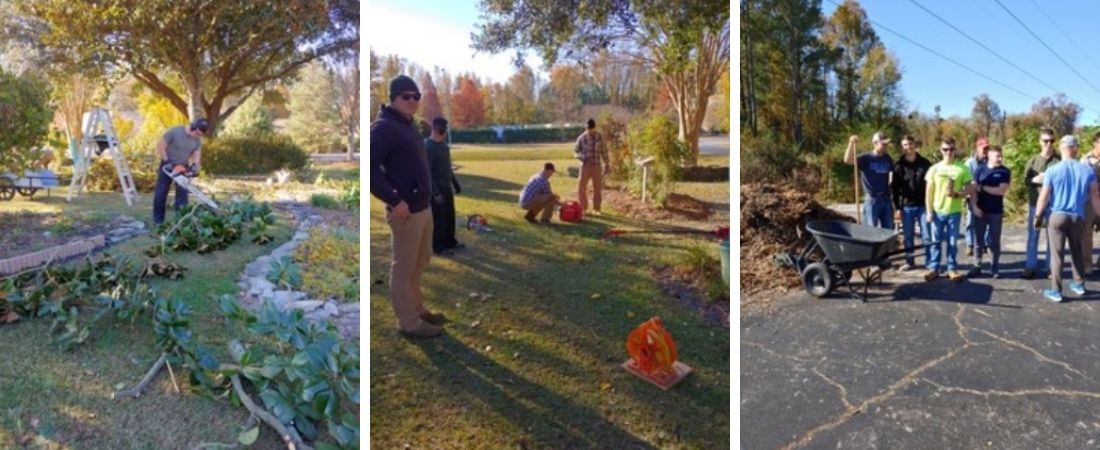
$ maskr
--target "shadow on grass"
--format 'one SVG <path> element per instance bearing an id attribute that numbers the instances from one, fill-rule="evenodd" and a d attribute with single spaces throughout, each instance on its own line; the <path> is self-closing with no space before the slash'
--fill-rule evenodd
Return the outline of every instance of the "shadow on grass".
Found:
<path id="1" fill-rule="evenodd" d="M 560 448 L 595 448 L 650 449 L 656 448 L 624 430 L 601 415 L 522 377 L 489 359 L 450 336 L 445 335 L 437 340 L 413 342 L 439 371 L 433 372 L 437 383 L 452 394 L 464 394 L 478 399 L 521 429 L 528 430 L 538 444 L 548 444 Z M 527 406 L 530 399 L 537 399 L 538 409 Z"/>
<path id="2" fill-rule="evenodd" d="M 468 174 L 456 174 L 463 191 L 457 196 L 473 199 L 494 202 L 502 202 L 508 204 L 515 204 L 518 211 L 519 195 L 524 186 L 523 185 L 494 178 Z M 461 213 L 458 217 L 464 217 Z"/>

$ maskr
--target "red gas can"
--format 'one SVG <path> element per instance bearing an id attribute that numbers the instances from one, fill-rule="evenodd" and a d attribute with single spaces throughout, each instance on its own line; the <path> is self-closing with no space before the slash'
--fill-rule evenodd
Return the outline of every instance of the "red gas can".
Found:
<path id="1" fill-rule="evenodd" d="M 581 220 L 583 213 L 578 202 L 574 201 L 566 201 L 561 205 L 560 212 L 560 220 L 563 222 L 577 222 Z"/>

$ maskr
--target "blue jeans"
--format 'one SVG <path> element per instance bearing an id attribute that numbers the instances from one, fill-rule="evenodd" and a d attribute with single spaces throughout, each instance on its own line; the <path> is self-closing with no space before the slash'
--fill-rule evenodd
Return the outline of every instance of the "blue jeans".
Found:
<path id="1" fill-rule="evenodd" d="M 922 206 L 906 206 L 902 208 L 902 227 L 906 252 L 906 262 L 911 266 L 915 266 L 914 249 L 915 235 L 914 237 L 915 225 L 919 224 L 922 244 L 927 244 L 932 241 L 929 223 L 925 219 L 925 208 Z M 928 259 L 926 255 L 926 264 Z"/>
<path id="2" fill-rule="evenodd" d="M 1046 229 L 1038 230 L 1034 228 L 1034 219 L 1036 214 L 1035 205 L 1029 205 L 1027 220 L 1027 240 L 1025 264 L 1025 269 L 1035 270 L 1042 267 L 1046 267 L 1046 264 L 1040 265 L 1038 261 L 1038 247 L 1040 236 L 1047 239 L 1047 244 L 1045 250 L 1045 261 L 1050 262 L 1050 253 L 1049 238 L 1045 230 Z M 1044 213 L 1048 223 L 1049 221 L 1049 209 Z"/>
<path id="3" fill-rule="evenodd" d="M 932 232 L 932 246 L 928 251 L 928 257 L 926 263 L 929 270 L 938 271 L 942 259 L 941 255 L 942 251 L 941 246 L 946 239 L 947 247 L 947 271 L 954 271 L 957 267 L 957 243 L 961 217 L 961 213 L 946 214 L 933 213 Z"/>
<path id="4" fill-rule="evenodd" d="M 892 202 L 888 196 L 874 197 L 866 196 L 863 207 L 864 225 L 875 226 L 892 230 L 894 229 L 893 218 L 893 207 Z"/>
<path id="5" fill-rule="evenodd" d="M 965 243 L 968 248 L 973 248 L 978 245 L 978 241 L 975 237 L 975 218 L 968 202 L 966 203 L 966 207 L 962 222 L 966 232 L 965 237 Z"/>
<path id="6" fill-rule="evenodd" d="M 158 175 L 156 183 L 153 204 L 153 213 L 154 223 L 158 225 L 164 223 L 167 198 L 169 188 L 175 183 L 171 178 L 163 172 L 163 167 L 171 167 L 173 163 L 163 163 L 158 166 L 157 173 Z M 176 211 L 188 204 L 188 191 L 177 185 L 175 188 L 175 194 L 174 207 Z"/>
<path id="7" fill-rule="evenodd" d="M 992 255 L 991 268 L 995 273 L 998 269 L 1001 252 L 1001 246 L 1000 244 L 1003 218 L 1001 214 L 992 214 L 986 213 L 982 218 L 974 217 L 975 250 L 975 260 L 980 263 L 986 250 L 990 251 Z"/>

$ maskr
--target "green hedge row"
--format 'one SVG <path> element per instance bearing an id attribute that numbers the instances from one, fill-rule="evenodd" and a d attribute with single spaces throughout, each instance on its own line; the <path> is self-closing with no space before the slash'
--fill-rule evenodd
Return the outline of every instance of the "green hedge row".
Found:
<path id="1" fill-rule="evenodd" d="M 503 133 L 503 140 L 499 139 L 496 131 L 490 128 L 451 130 L 451 142 L 456 143 L 533 143 L 556 142 L 572 142 L 584 131 L 584 126 L 572 126 L 563 128 L 557 127 L 549 128 L 539 127 L 535 128 L 505 129 Z"/>
<path id="2" fill-rule="evenodd" d="M 280 169 L 298 170 L 304 167 L 309 161 L 309 155 L 288 137 L 280 135 L 272 135 L 260 137 L 220 137 L 203 144 L 202 153 L 202 171 L 222 175 L 267 174 Z"/>

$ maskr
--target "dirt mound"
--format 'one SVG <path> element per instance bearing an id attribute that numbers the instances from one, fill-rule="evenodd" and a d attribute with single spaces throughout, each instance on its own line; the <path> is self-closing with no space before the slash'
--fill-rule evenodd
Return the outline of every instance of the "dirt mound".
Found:
<path id="1" fill-rule="evenodd" d="M 603 202 L 609 205 L 620 213 L 629 217 L 651 220 L 706 220 L 712 213 L 703 202 L 690 196 L 673 193 L 669 195 L 665 208 L 660 208 L 647 203 L 643 203 L 636 197 L 621 189 L 604 188 L 603 195 Z"/>
<path id="2" fill-rule="evenodd" d="M 821 219 L 855 221 L 849 217 L 825 207 L 814 201 L 810 193 L 790 187 L 768 184 L 747 184 L 741 186 L 741 234 L 740 289 L 742 294 L 747 295 L 766 289 L 785 289 L 800 286 L 799 276 L 792 269 L 778 266 L 772 258 L 779 253 L 800 251 L 811 237 L 805 230 L 805 223 Z"/>

